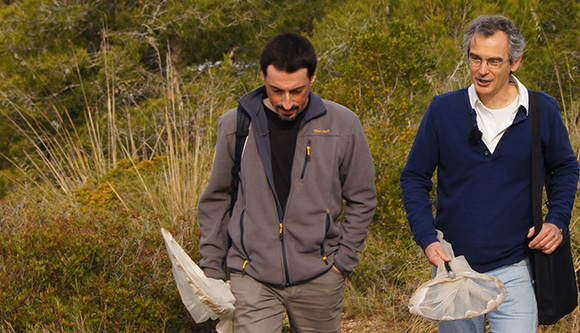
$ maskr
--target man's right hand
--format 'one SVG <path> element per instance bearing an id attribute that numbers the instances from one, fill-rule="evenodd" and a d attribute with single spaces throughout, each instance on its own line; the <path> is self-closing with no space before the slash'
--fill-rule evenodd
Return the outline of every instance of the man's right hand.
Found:
<path id="1" fill-rule="evenodd" d="M 434 242 L 429 245 L 425 248 L 425 253 L 428 259 L 431 264 L 437 267 L 439 264 L 439 258 L 440 258 L 444 261 L 448 262 L 452 260 L 449 257 L 445 252 L 440 242 Z"/>

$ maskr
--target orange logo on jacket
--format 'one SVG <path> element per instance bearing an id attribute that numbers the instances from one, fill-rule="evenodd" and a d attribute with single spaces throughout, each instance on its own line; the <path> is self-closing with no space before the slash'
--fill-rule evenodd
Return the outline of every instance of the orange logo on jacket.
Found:
<path id="1" fill-rule="evenodd" d="M 330 129 L 321 130 L 319 129 L 314 129 L 314 132 L 317 133 L 329 133 L 330 131 Z"/>

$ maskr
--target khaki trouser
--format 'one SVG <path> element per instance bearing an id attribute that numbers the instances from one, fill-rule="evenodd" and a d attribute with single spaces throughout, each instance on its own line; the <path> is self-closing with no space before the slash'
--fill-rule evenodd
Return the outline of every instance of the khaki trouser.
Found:
<path id="1" fill-rule="evenodd" d="M 236 299 L 234 317 L 234 333 L 240 333 L 248 332 L 255 333 L 281 332 L 285 308 L 289 318 L 291 332 L 341 332 L 341 319 L 344 284 L 344 276 L 331 268 L 327 273 L 307 282 L 298 285 L 282 288 L 273 287 L 259 282 L 247 275 L 239 273 L 231 273 L 231 289 Z"/>

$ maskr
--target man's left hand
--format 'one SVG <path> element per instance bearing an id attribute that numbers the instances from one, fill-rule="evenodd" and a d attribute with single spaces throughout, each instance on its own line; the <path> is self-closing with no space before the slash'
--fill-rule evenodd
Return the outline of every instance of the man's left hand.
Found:
<path id="1" fill-rule="evenodd" d="M 539 250 L 547 254 L 552 254 L 558 247 L 561 243 L 563 239 L 563 234 L 561 229 L 552 223 L 544 223 L 540 232 L 529 244 L 529 248 Z M 529 229 L 527 237 L 530 238 L 534 236 L 535 232 L 535 226 Z"/>
<path id="2" fill-rule="evenodd" d="M 339 273 L 343 275 L 347 275 L 339 269 L 335 264 L 334 266 L 333 264 L 332 269 Z"/>

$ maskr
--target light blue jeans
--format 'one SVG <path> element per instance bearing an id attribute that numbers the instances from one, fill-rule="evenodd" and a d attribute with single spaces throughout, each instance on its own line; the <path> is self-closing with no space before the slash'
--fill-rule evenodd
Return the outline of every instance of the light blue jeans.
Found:
<path id="1" fill-rule="evenodd" d="M 496 333 L 526 333 L 537 332 L 538 320 L 537 305 L 532 283 L 532 274 L 529 260 L 527 258 L 519 262 L 511 265 L 501 267 L 486 273 L 497 277 L 505 284 L 507 291 L 507 296 L 505 300 L 499 307 L 485 315 L 465 320 L 457 321 L 445 321 L 438 324 L 439 332 L 444 333 L 486 333 L 486 315 L 488 320 L 491 332 Z"/>

